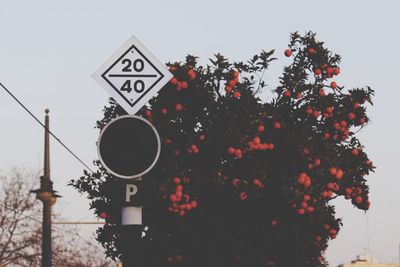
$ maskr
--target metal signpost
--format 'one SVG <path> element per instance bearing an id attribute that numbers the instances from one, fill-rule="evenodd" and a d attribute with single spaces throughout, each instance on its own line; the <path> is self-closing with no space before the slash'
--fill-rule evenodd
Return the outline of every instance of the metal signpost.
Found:
<path id="1" fill-rule="evenodd" d="M 123 248 L 122 254 L 123 266 L 129 267 L 133 266 L 138 267 L 144 266 L 144 260 L 140 240 L 142 236 L 142 195 L 144 194 L 141 181 L 143 176 L 153 168 L 159 158 L 161 147 L 160 137 L 154 126 L 147 120 L 134 114 L 148 102 L 173 76 L 162 63 L 157 60 L 135 37 L 132 37 L 104 63 L 93 76 L 110 94 L 129 115 L 120 116 L 107 124 L 101 131 L 97 145 L 99 158 L 105 168 L 112 174 L 121 179 L 121 193 L 124 197 L 124 203 L 122 209 L 122 231 L 121 235 Z"/>
<path id="2" fill-rule="evenodd" d="M 119 178 L 132 180 L 135 182 L 126 183 L 122 193 L 126 195 L 124 198 L 128 204 L 122 209 L 122 225 L 142 225 L 142 210 L 141 203 L 137 201 L 132 203 L 131 198 L 139 194 L 139 190 L 141 186 L 141 180 L 144 175 L 153 168 L 157 161 L 160 154 L 161 145 L 158 133 L 152 124 L 141 117 L 134 115 L 125 115 L 117 118 L 108 123 L 101 131 L 97 144 L 99 157 L 102 164 L 109 172 Z"/>

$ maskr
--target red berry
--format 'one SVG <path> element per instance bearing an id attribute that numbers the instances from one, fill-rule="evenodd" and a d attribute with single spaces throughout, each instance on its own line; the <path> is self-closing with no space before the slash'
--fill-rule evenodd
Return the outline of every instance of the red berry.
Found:
<path id="1" fill-rule="evenodd" d="M 306 193 L 303 197 L 303 199 L 306 201 L 308 201 L 312 198 L 307 194 Z"/>
<path id="2" fill-rule="evenodd" d="M 263 125 L 259 125 L 257 129 L 259 133 L 260 132 L 262 132 L 266 129 L 265 128 Z"/>
<path id="3" fill-rule="evenodd" d="M 298 92 L 295 97 L 296 99 L 300 99 L 302 96 L 301 92 Z"/>
<path id="4" fill-rule="evenodd" d="M 305 173 L 300 173 L 298 177 L 297 182 L 300 184 L 304 184 L 306 182 L 307 178 L 307 174 Z"/>
<path id="5" fill-rule="evenodd" d="M 190 79 L 194 80 L 196 77 L 196 72 L 192 69 L 191 68 L 188 72 L 188 75 Z"/>
<path id="6" fill-rule="evenodd" d="M 333 83 L 332 81 L 330 85 L 332 89 L 336 89 L 337 87 L 337 83 L 333 81 Z"/>
<path id="7" fill-rule="evenodd" d="M 306 208 L 306 210 L 308 213 L 312 213 L 314 211 L 314 207 L 312 206 L 310 206 Z"/>
<path id="8" fill-rule="evenodd" d="M 253 184 L 259 187 L 263 186 L 262 185 L 261 181 L 258 179 L 254 179 L 253 182 Z"/>
<path id="9" fill-rule="evenodd" d="M 170 139 L 165 139 L 164 142 L 166 144 L 171 144 L 172 142 L 172 140 Z"/>
<path id="10" fill-rule="evenodd" d="M 241 192 L 240 195 L 240 199 L 244 201 L 245 200 L 249 197 L 248 196 L 246 192 Z"/>
<path id="11" fill-rule="evenodd" d="M 179 184 L 178 186 L 177 184 L 176 191 L 178 191 L 182 192 L 183 190 L 183 185 Z"/>
<path id="12" fill-rule="evenodd" d="M 325 94 L 325 93 L 324 89 L 320 89 L 319 92 L 319 93 L 320 96 L 324 96 Z"/>
<path id="13" fill-rule="evenodd" d="M 328 74 L 332 74 L 331 75 L 335 72 L 334 71 L 331 67 L 327 67 L 326 69 L 326 73 Z"/>
<path id="14" fill-rule="evenodd" d="M 288 98 L 291 97 L 291 92 L 287 90 L 284 92 L 284 96 Z"/>
<path id="15" fill-rule="evenodd" d="M 261 142 L 260 138 L 257 136 L 253 138 L 253 143 L 256 145 L 260 144 Z"/>
<path id="16" fill-rule="evenodd" d="M 199 137 L 200 142 L 201 141 L 204 141 L 205 139 L 205 135 L 203 134 L 202 133 Z"/>
<path id="17" fill-rule="evenodd" d="M 274 128 L 277 129 L 281 129 L 281 123 L 279 122 L 275 122 L 274 124 Z"/>
<path id="18" fill-rule="evenodd" d="M 198 204 L 196 200 L 193 200 L 193 202 L 192 200 L 190 204 L 192 208 L 197 208 Z"/>
<path id="19" fill-rule="evenodd" d="M 348 115 L 348 119 L 350 120 L 354 120 L 356 117 L 356 115 L 352 112 L 351 111 Z"/>
<path id="20" fill-rule="evenodd" d="M 234 155 L 235 154 L 237 156 L 241 155 L 242 153 L 241 149 L 235 149 Z"/>
<path id="21" fill-rule="evenodd" d="M 361 204 L 363 202 L 363 198 L 361 196 L 357 196 L 355 199 L 355 201 L 357 204 Z"/>
<path id="22" fill-rule="evenodd" d="M 352 149 L 351 153 L 355 156 L 357 156 L 359 154 L 359 150 L 354 148 L 355 149 Z"/>
<path id="23" fill-rule="evenodd" d="M 340 124 L 342 127 L 346 127 L 347 126 L 347 122 L 343 120 L 340 122 Z"/>
<path id="24" fill-rule="evenodd" d="M 162 108 L 161 111 L 162 115 L 163 113 L 164 115 L 168 113 L 168 110 L 166 108 Z"/>
<path id="25" fill-rule="evenodd" d="M 177 91 L 181 91 L 182 89 L 182 83 L 178 81 L 178 83 L 176 85 L 176 89 Z"/>
<path id="26" fill-rule="evenodd" d="M 321 75 L 322 71 L 318 68 L 317 67 L 314 71 L 314 74 L 318 76 Z"/>
<path id="27" fill-rule="evenodd" d="M 318 157 L 317 160 L 316 158 L 314 162 L 315 166 L 319 166 L 321 162 L 321 161 Z"/>
<path id="28" fill-rule="evenodd" d="M 329 168 L 331 169 L 329 170 L 331 175 L 335 175 L 337 171 L 338 170 L 334 167 L 331 167 L 333 168 Z"/>
<path id="29" fill-rule="evenodd" d="M 290 49 L 286 49 L 284 52 L 284 53 L 286 57 L 290 57 L 292 55 L 292 51 Z"/>
<path id="30" fill-rule="evenodd" d="M 271 223 L 272 226 L 276 226 L 278 223 L 278 221 L 276 220 L 272 220 Z"/>
<path id="31" fill-rule="evenodd" d="M 235 148 L 231 147 L 228 148 L 228 153 L 231 154 L 235 154 Z"/>
<path id="32" fill-rule="evenodd" d="M 357 102 L 356 101 L 353 105 L 354 110 L 355 109 L 358 109 L 360 106 L 361 105 Z"/>
<path id="33" fill-rule="evenodd" d="M 335 124 L 334 122 L 334 127 L 336 130 L 340 130 L 340 126 L 341 127 L 339 123 L 337 121 Z"/>
<path id="34" fill-rule="evenodd" d="M 334 68 L 333 73 L 333 74 L 337 76 L 338 75 L 340 74 L 340 68 Z"/>
<path id="35" fill-rule="evenodd" d="M 344 174 L 343 170 L 339 169 L 338 168 L 335 174 L 336 179 L 340 180 L 341 179 L 342 179 Z"/>
<path id="36" fill-rule="evenodd" d="M 148 118 L 152 116 L 152 114 L 151 110 L 146 110 L 145 113 L 146 117 L 148 117 Z"/>
<path id="37" fill-rule="evenodd" d="M 174 177 L 173 182 L 174 184 L 179 185 L 181 183 L 181 179 L 178 177 Z"/>
<path id="38" fill-rule="evenodd" d="M 309 48 L 308 51 L 309 54 L 312 55 L 316 54 L 317 52 L 318 51 L 314 48 Z"/>
<path id="39" fill-rule="evenodd" d="M 227 92 L 231 92 L 233 89 L 231 86 L 227 85 L 225 87 L 225 91 Z"/>
<path id="40" fill-rule="evenodd" d="M 269 145 L 269 149 L 273 150 L 274 148 L 274 144 L 272 143 L 270 144 Z"/>
<path id="41" fill-rule="evenodd" d="M 177 262 L 178 261 L 182 261 L 183 259 L 183 258 L 179 253 L 176 257 Z"/>
<path id="42" fill-rule="evenodd" d="M 173 202 L 177 202 L 177 196 L 175 194 L 171 194 L 169 197 L 170 201 Z"/>
<path id="43" fill-rule="evenodd" d="M 240 182 L 240 179 L 236 178 L 232 180 L 232 185 L 236 187 L 236 185 L 237 187 Z"/>
<path id="44" fill-rule="evenodd" d="M 229 86 L 234 87 L 236 85 L 236 81 L 234 80 L 230 80 L 228 83 Z"/>
<path id="45" fill-rule="evenodd" d="M 178 112 L 183 110 L 184 106 L 183 108 L 183 105 L 178 103 L 178 104 L 175 105 L 176 112 L 177 110 Z"/>
<path id="46" fill-rule="evenodd" d="M 316 119 L 317 118 L 321 115 L 321 112 L 316 110 L 313 111 L 313 115 Z"/>
<path id="47" fill-rule="evenodd" d="M 108 214 L 105 212 L 101 212 L 99 215 L 100 218 L 104 219 L 108 218 Z"/>
<path id="48" fill-rule="evenodd" d="M 170 83 L 174 85 L 177 85 L 178 83 L 178 79 L 176 77 L 172 77 L 174 78 L 171 78 Z"/>
<path id="49" fill-rule="evenodd" d="M 297 213 L 300 215 L 304 215 L 305 214 L 305 210 L 302 208 L 301 208 L 297 210 Z"/>
<path id="50" fill-rule="evenodd" d="M 181 83 L 182 89 L 184 89 L 188 88 L 188 83 L 186 81 L 182 81 Z"/>
<path id="51" fill-rule="evenodd" d="M 234 91 L 233 97 L 237 98 L 238 100 L 241 96 L 240 92 L 236 91 L 235 93 Z"/>

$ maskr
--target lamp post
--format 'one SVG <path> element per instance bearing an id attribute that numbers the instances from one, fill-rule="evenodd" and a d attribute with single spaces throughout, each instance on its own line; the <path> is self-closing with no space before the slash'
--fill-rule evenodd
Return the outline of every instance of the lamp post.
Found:
<path id="1" fill-rule="evenodd" d="M 42 267 L 52 267 L 52 246 L 51 223 L 51 206 L 55 203 L 57 198 L 60 197 L 53 189 L 53 183 L 50 178 L 50 155 L 49 132 L 49 111 L 47 108 L 45 111 L 45 124 L 44 165 L 44 174 L 40 178 L 40 188 L 35 190 L 30 191 L 33 193 L 36 193 L 36 198 L 43 202 L 43 210 L 42 233 Z"/>

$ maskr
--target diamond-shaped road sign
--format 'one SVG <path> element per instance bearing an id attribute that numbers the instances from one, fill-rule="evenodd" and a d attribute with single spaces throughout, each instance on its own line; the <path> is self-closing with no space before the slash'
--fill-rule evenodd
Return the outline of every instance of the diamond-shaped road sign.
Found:
<path id="1" fill-rule="evenodd" d="M 92 76 L 99 82 L 128 114 L 134 114 L 150 100 L 173 76 L 167 69 L 164 64 L 159 61 L 133 36 L 125 42 L 122 47 L 113 54 Z"/>

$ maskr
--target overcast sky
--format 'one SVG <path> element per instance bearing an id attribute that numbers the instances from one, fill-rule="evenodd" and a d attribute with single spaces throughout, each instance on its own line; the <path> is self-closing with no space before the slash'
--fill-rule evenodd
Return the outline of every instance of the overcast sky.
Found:
<path id="1" fill-rule="evenodd" d="M 399 135 L 400 63 L 399 49 L 400 35 L 400 1 L 337 0 L 333 1 L 258 1 L 180 1 L 176 0 L 162 1 L 108 1 L 100 0 L 38 1 L 0 0 L 0 81 L 10 88 L 32 111 L 42 119 L 45 107 L 51 110 L 51 129 L 89 165 L 97 157 L 95 143 L 99 133 L 93 128 L 96 120 L 102 117 L 102 107 L 107 103 L 108 95 L 91 77 L 95 70 L 121 45 L 133 34 L 162 62 L 183 60 L 187 53 L 198 55 L 203 63 L 214 53 L 221 52 L 233 60 L 244 60 L 263 49 L 276 49 L 279 60 L 272 65 L 268 78 L 271 88 L 276 87 L 283 65 L 290 62 L 283 55 L 291 32 L 312 30 L 318 34 L 318 39 L 325 41 L 329 48 L 343 57 L 338 83 L 349 88 L 369 85 L 376 90 L 375 105 L 368 110 L 372 123 L 358 134 L 370 156 L 378 168 L 376 173 L 368 177 L 371 188 L 372 208 L 367 214 L 353 208 L 349 201 L 337 200 L 337 214 L 343 218 L 344 226 L 336 240 L 331 241 L 327 255 L 332 266 L 349 261 L 368 246 L 374 256 L 385 261 L 396 260 L 400 240 L 400 222 Z M 0 169 L 6 171 L 17 165 L 36 170 L 41 168 L 43 163 L 43 131 L 4 91 L 0 91 Z M 81 175 L 83 167 L 53 140 L 51 150 L 52 178 L 55 182 L 55 187 L 63 197 L 54 208 L 67 220 L 94 220 L 88 209 L 88 201 L 66 185 L 68 181 Z"/>

